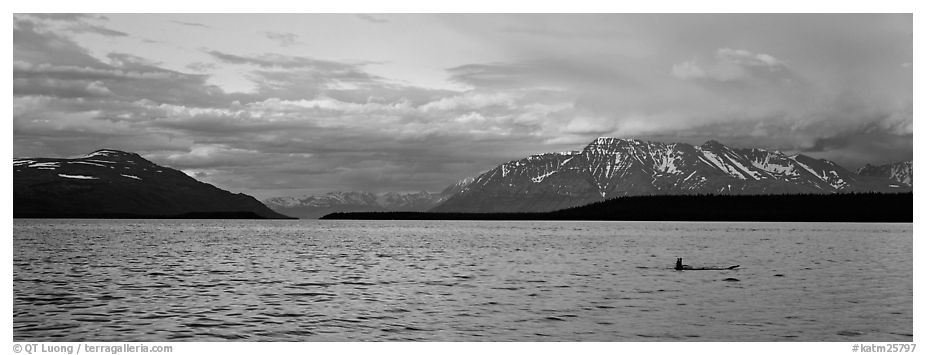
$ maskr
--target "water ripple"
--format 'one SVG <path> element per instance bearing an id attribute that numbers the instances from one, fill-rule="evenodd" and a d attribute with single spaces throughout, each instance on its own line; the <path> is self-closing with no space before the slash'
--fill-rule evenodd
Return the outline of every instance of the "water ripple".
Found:
<path id="1" fill-rule="evenodd" d="M 341 221 L 195 221 L 14 220 L 13 327 L 14 341 L 693 341 L 912 341 L 912 224 L 807 224 L 741 223 Z M 671 269 L 676 256 L 690 264 L 707 266 L 741 264 L 738 270 L 681 272 Z"/>

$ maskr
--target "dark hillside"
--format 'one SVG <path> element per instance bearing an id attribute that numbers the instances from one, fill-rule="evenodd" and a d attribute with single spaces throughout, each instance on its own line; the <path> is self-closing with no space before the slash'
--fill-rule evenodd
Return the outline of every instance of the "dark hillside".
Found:
<path id="1" fill-rule="evenodd" d="M 627 221 L 758 221 L 781 222 L 898 222 L 909 223 L 913 221 L 913 197 L 912 193 L 805 194 L 801 195 L 718 195 L 642 196 L 620 197 L 583 206 L 543 213 L 428 213 L 404 212 L 338 213 L 327 215 L 323 219 L 437 220 L 604 220 Z"/>

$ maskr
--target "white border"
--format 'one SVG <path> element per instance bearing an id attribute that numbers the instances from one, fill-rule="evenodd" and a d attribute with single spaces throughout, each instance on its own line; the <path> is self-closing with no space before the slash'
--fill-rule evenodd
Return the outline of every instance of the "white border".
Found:
<path id="1" fill-rule="evenodd" d="M 552 1 L 537 3 L 491 0 L 458 1 L 453 3 L 419 0 L 384 1 L 364 0 L 345 0 L 316 2 L 267 0 L 233 3 L 214 1 L 162 0 L 154 2 L 134 2 L 122 0 L 101 1 L 16 1 L 7 4 L 12 8 L 5 20 L 12 28 L 12 12 L 199 12 L 274 13 L 281 12 L 394 13 L 459 12 L 569 12 L 697 13 L 710 12 L 875 12 L 914 13 L 914 29 L 921 28 L 921 18 L 913 1 L 891 1 L 815 2 L 791 0 L 768 2 L 720 1 L 660 1 L 626 2 L 586 0 Z M 174 354 L 227 353 L 311 353 L 320 354 L 350 352 L 364 353 L 429 354 L 471 354 L 475 352 L 506 353 L 553 353 L 578 352 L 584 354 L 614 354 L 625 351 L 632 353 L 662 353 L 687 354 L 703 352 L 714 354 L 738 354 L 742 353 L 777 354 L 786 352 L 805 353 L 851 353 L 851 343 L 833 342 L 803 343 L 668 343 L 356 343 L 181 343 L 144 343 L 174 345 Z M 0 335 L 12 341 L 12 170 L 2 175 L 7 188 L 3 190 L 6 214 L 6 241 L 3 245 L 7 258 L 0 270 L 7 278 L 3 284 L 4 298 L 2 311 L 7 315 L 7 326 Z M 916 246 L 923 233 L 918 229 L 922 198 L 914 194 L 914 342 L 923 338 L 921 316 L 924 305 L 919 294 L 924 290 L 920 280 L 925 264 Z M 922 38 L 918 42 L 914 33 L 914 106 L 919 106 L 921 76 L 916 70 L 922 57 Z M 7 83 L 6 112 L 12 113 L 12 72 L 8 69 L 4 74 Z M 12 68 L 12 34 L 10 30 L 5 43 L 7 68 Z M 2 145 L 8 157 L 12 157 L 12 119 L 7 118 L 9 139 Z M 922 145 L 914 144 L 914 161 L 922 149 Z"/>

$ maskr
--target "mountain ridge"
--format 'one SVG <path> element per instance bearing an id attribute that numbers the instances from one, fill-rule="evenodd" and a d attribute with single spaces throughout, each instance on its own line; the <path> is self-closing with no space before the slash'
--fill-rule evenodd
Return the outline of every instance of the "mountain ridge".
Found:
<path id="1" fill-rule="evenodd" d="M 624 196 L 575 207 L 548 212 L 495 212 L 491 213 L 443 212 L 369 212 L 335 213 L 327 215 L 321 219 L 344 220 L 496 220 L 519 221 L 541 220 L 552 221 L 736 221 L 747 222 L 830 222 L 909 223 L 913 221 L 912 192 L 895 193 L 850 193 L 816 194 L 752 195 L 672 195 Z"/>
<path id="2" fill-rule="evenodd" d="M 868 176 L 883 177 L 906 186 L 912 187 L 913 183 L 913 165 L 912 161 L 899 161 L 875 166 L 868 164 L 858 169 L 855 173 L 861 176 Z"/>
<path id="3" fill-rule="evenodd" d="M 155 164 L 135 153 L 111 149 L 100 149 L 85 155 L 74 158 L 13 158 L 14 192 L 14 217 L 29 217 L 40 218 L 57 217 L 108 218 L 114 216 L 146 218 L 163 218 L 193 216 L 200 216 L 212 218 L 290 218 L 271 210 L 251 196 L 241 193 L 233 193 L 193 178 L 178 170 Z"/>
<path id="4" fill-rule="evenodd" d="M 699 146 L 683 143 L 667 143 L 608 137 L 599 137 L 578 151 L 537 154 L 504 163 L 477 176 L 468 184 L 458 187 L 459 192 L 430 210 L 434 212 L 544 212 L 583 205 L 621 196 L 709 194 L 784 194 L 858 192 L 903 192 L 907 190 L 880 177 L 859 175 L 825 159 L 816 159 L 803 154 L 790 155 L 758 148 L 731 148 L 715 140 L 710 140 Z"/>

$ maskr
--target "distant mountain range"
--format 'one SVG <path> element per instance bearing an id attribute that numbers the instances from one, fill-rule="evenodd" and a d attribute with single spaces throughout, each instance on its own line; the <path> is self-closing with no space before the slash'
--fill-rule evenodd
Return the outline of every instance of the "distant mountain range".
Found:
<path id="1" fill-rule="evenodd" d="M 317 195 L 309 195 L 301 197 L 278 197 L 266 199 L 264 203 L 273 210 L 286 215 L 300 218 L 313 219 L 335 212 L 373 212 L 396 211 L 425 211 L 432 208 L 442 201 L 441 194 L 433 194 L 428 192 L 408 193 L 398 193 L 392 192 L 376 194 L 368 192 L 355 191 L 347 192 L 333 192 Z"/>
<path id="2" fill-rule="evenodd" d="M 177 170 L 157 165 L 134 153 L 105 149 L 75 159 L 55 158 L 21 158 L 13 160 L 14 205 L 13 210 L 14 217 L 92 217 L 113 218 L 128 217 L 151 218 L 173 217 L 182 218 L 192 217 L 213 218 L 288 218 L 271 210 L 252 197 L 241 193 L 235 194 L 196 180 Z"/>
<path id="3" fill-rule="evenodd" d="M 713 140 L 698 146 L 682 143 L 662 143 L 631 139 L 599 138 L 580 150 L 534 155 L 502 164 L 475 177 L 461 180 L 437 194 L 419 193 L 415 204 L 383 204 L 378 195 L 356 192 L 327 194 L 300 198 L 276 198 L 265 202 L 277 212 L 312 218 L 332 212 L 428 211 L 437 212 L 543 212 L 584 205 L 623 196 L 712 194 L 729 195 L 821 194 L 851 192 L 912 192 L 912 165 L 910 161 L 878 166 L 866 166 L 854 173 L 826 159 L 817 159 L 801 154 L 792 155 L 758 148 L 732 148 Z"/>
<path id="4" fill-rule="evenodd" d="M 861 176 L 866 176 L 886 178 L 900 185 L 911 187 L 913 186 L 913 165 L 912 161 L 905 161 L 894 163 L 877 166 L 866 165 L 858 170 L 856 173 Z"/>

